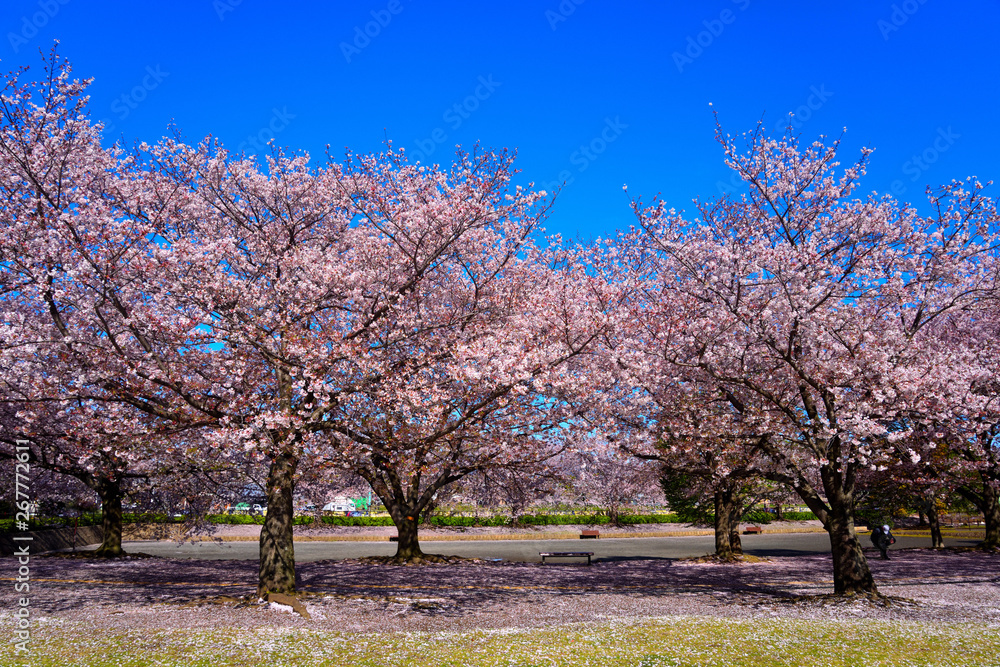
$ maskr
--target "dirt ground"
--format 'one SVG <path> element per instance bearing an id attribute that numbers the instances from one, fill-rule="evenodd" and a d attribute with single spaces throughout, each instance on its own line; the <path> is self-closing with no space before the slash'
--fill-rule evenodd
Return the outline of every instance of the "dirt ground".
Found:
<path id="1" fill-rule="evenodd" d="M 862 618 L 961 623 L 972 620 L 1000 630 L 1000 555 L 977 551 L 913 549 L 894 552 L 891 561 L 869 560 L 882 594 L 894 597 L 889 602 L 833 599 L 829 555 L 780 557 L 757 563 L 717 564 L 668 559 L 624 559 L 592 565 L 465 562 L 461 564 L 397 566 L 344 561 L 324 561 L 298 564 L 299 588 L 311 620 L 256 599 L 256 561 L 199 561 L 158 558 L 133 558 L 110 561 L 44 556 L 31 559 L 31 605 L 41 633 L 49 623 L 84 623 L 91 629 L 270 627 L 303 627 L 361 632 L 536 627 L 613 618 L 683 615 L 703 615 L 723 617 Z M 0 608 L 14 609 L 18 595 L 11 584 L 0 587 Z"/>

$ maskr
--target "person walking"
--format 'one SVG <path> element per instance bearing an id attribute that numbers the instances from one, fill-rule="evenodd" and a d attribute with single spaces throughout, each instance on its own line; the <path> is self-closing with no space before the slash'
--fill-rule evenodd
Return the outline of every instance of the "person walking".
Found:
<path id="1" fill-rule="evenodd" d="M 872 543 L 881 553 L 881 557 L 884 561 L 889 559 L 887 552 L 888 548 L 896 541 L 892 534 L 888 525 L 884 525 L 880 527 L 877 526 L 872 529 L 871 536 Z"/>

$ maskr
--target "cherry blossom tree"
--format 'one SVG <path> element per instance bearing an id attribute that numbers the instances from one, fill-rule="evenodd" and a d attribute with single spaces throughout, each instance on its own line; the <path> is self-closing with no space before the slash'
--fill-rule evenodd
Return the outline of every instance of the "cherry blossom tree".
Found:
<path id="1" fill-rule="evenodd" d="M 121 546 L 122 526 L 122 499 L 125 485 L 129 479 L 143 476 L 129 469 L 127 460 L 118 449 L 115 436 L 100 432 L 107 423 L 103 420 L 47 419 L 41 424 L 26 427 L 22 412 L 21 418 L 11 419 L 4 415 L 3 434 L 0 438 L 0 457 L 13 459 L 18 451 L 28 447 L 29 466 L 76 478 L 97 494 L 101 502 L 103 537 L 95 555 L 102 557 L 114 557 L 124 554 Z M 124 439 L 131 439 L 131 435 L 125 435 Z"/>
<path id="2" fill-rule="evenodd" d="M 0 385 L 0 457 L 13 459 L 27 452 L 29 466 L 79 480 L 100 499 L 103 531 L 102 543 L 93 555 L 100 557 L 122 556 L 123 501 L 127 495 L 150 489 L 192 499 L 213 496 L 215 487 L 240 472 L 215 449 L 207 448 L 200 441 L 200 432 L 187 433 L 179 424 L 155 419 L 123 403 L 68 398 L 60 394 L 73 382 L 64 375 L 75 370 L 56 358 L 41 357 L 10 366 Z"/>
<path id="3" fill-rule="evenodd" d="M 587 504 L 596 504 L 607 516 L 612 525 L 621 525 L 621 517 L 626 507 L 640 503 L 655 504 L 663 500 L 659 482 L 659 468 L 656 464 L 637 456 L 624 455 L 620 448 L 592 431 L 573 438 L 573 452 L 568 454 L 561 466 L 562 476 L 568 480 L 580 500 Z"/>
<path id="4" fill-rule="evenodd" d="M 170 424 L 162 424 L 146 419 L 147 429 L 141 433 L 135 430 L 133 420 L 121 416 L 132 409 L 113 404 L 96 407 L 80 401 L 53 402 L 40 401 L 23 404 L 19 401 L 3 403 L 0 407 L 0 423 L 4 427 L 0 439 L 0 457 L 13 459 L 18 452 L 28 451 L 29 466 L 79 480 L 99 497 L 102 520 L 102 542 L 93 555 L 99 557 L 122 556 L 123 502 L 126 496 L 151 488 L 168 489 L 176 495 L 194 498 L 210 491 L 212 477 L 227 474 L 229 467 L 226 461 L 209 462 L 199 456 L 202 450 L 181 433 L 169 430 Z M 116 430 L 118 424 L 129 424 L 128 431 Z"/>
<path id="5" fill-rule="evenodd" d="M 742 552 L 737 524 L 744 513 L 747 495 L 771 460 L 759 450 L 760 434 L 743 423 L 746 409 L 731 391 L 722 389 L 697 365 L 698 348 L 689 332 L 691 314 L 699 312 L 699 303 L 674 288 L 678 274 L 655 246 L 651 248 L 644 230 L 633 230 L 604 245 L 595 256 L 595 270 L 607 283 L 619 285 L 618 299 L 605 301 L 611 323 L 601 338 L 600 352 L 592 361 L 592 372 L 604 376 L 603 384 L 611 389 L 602 393 L 600 412 L 605 435 L 619 444 L 620 455 L 657 463 L 663 487 L 676 502 L 682 499 L 695 506 L 711 505 L 711 511 L 701 512 L 715 527 L 716 556 L 727 561 Z"/>
<path id="6" fill-rule="evenodd" d="M 972 307 L 949 315 L 926 330 L 927 344 L 915 371 L 899 389 L 913 405 L 913 435 L 899 447 L 901 456 L 912 459 L 915 474 L 901 476 L 922 485 L 931 505 L 941 490 L 954 492 L 972 504 L 983 514 L 985 525 L 984 547 L 991 550 L 1000 546 L 1000 390 L 997 374 L 999 360 L 994 343 L 999 332 L 995 296 Z M 983 210 L 991 211 L 990 206 L 983 204 Z M 993 204 L 993 224 L 997 220 Z"/>
<path id="7" fill-rule="evenodd" d="M 559 464 L 562 454 L 537 466 L 529 468 L 522 463 L 508 467 L 490 466 L 465 477 L 442 491 L 451 496 L 451 502 L 471 503 L 476 507 L 477 515 L 480 507 L 491 511 L 497 508 L 505 508 L 514 524 L 533 504 L 541 502 L 565 489 L 568 483 Z"/>
<path id="8" fill-rule="evenodd" d="M 956 467 L 958 471 L 965 472 L 965 476 L 952 474 L 957 483 L 955 488 L 958 494 L 974 505 L 983 515 L 985 532 L 982 547 L 989 549 L 1000 549 L 1000 424 L 993 423 L 971 436 L 950 442 L 951 446 L 962 458 L 962 463 Z"/>
<path id="9" fill-rule="evenodd" d="M 65 62 L 53 56 L 45 82 L 21 85 L 19 73 L 7 79 L 0 146 L 7 198 L 1 239 L 9 359 L 62 355 L 75 373 L 65 384 L 48 386 L 49 398 L 124 404 L 143 416 L 186 430 L 205 428 L 204 446 L 259 452 L 268 462 L 267 513 L 260 537 L 260 591 L 295 591 L 292 496 L 300 461 L 331 445 L 369 447 L 384 436 L 449 447 L 470 443 L 488 459 L 505 460 L 544 448 L 544 435 L 564 409 L 557 399 L 538 401 L 538 390 L 557 383 L 561 356 L 575 354 L 575 328 L 554 329 L 574 312 L 560 278 L 541 283 L 526 303 L 538 272 L 528 238 L 545 208 L 540 196 L 510 186 L 512 154 L 460 153 L 452 167 L 408 165 L 401 155 L 347 156 L 346 162 L 313 169 L 308 158 L 273 151 L 263 172 L 255 161 L 233 157 L 212 140 L 189 146 L 175 137 L 128 152 L 100 148 L 100 128 L 86 120 L 85 82 L 71 80 Z M 454 409 L 462 415 L 452 424 L 419 436 L 412 425 L 423 419 L 440 420 Z M 435 374 L 441 374 L 440 395 L 459 391 L 434 408 Z M 455 470 L 473 470 L 464 458 Z"/>
<path id="10" fill-rule="evenodd" d="M 131 429 L 133 422 L 112 404 L 104 415 L 97 415 L 92 404 L 68 405 L 72 385 L 82 384 L 79 365 L 67 362 L 75 347 L 70 329 L 60 326 L 66 312 L 56 300 L 60 273 L 73 267 L 62 267 L 56 249 L 44 239 L 64 215 L 75 215 L 93 225 L 105 209 L 93 199 L 92 183 L 114 169 L 114 158 L 100 148 L 98 132 L 85 120 L 84 82 L 69 80 L 69 67 L 53 53 L 48 62 L 45 81 L 21 85 L 22 71 L 8 76 L 0 100 L 3 122 L 0 128 L 0 169 L 3 173 L 2 236 L 0 243 L 0 289 L 3 311 L 0 323 L 4 332 L 3 365 L 5 371 L 2 413 L 6 443 L 9 447 L 17 439 L 30 443 L 32 464 L 79 479 L 99 494 L 104 504 L 104 542 L 97 553 L 110 556 L 121 554 L 121 484 L 129 475 L 129 458 L 119 444 L 143 442 L 143 428 Z M 37 326 L 42 318 L 57 325 L 46 330 Z M 58 340 L 59 354 L 50 344 Z"/>
<path id="11" fill-rule="evenodd" d="M 741 153 L 730 137 L 719 134 L 729 164 L 747 183 L 749 192 L 739 199 L 725 198 L 698 207 L 702 219 L 691 223 L 659 201 L 648 207 L 634 205 L 643 233 L 634 240 L 662 265 L 659 276 L 673 276 L 660 290 L 686 309 L 688 324 L 679 331 L 682 354 L 674 360 L 681 366 L 697 368 L 709 394 L 726 398 L 735 418 L 714 423 L 726 431 L 714 430 L 685 413 L 662 429 L 723 443 L 727 433 L 752 442 L 773 466 L 765 475 L 794 488 L 830 533 L 836 593 L 873 593 L 878 592 L 855 533 L 852 516 L 858 466 L 888 462 L 894 442 L 906 437 L 910 408 L 895 389 L 921 353 L 920 332 L 931 322 L 972 302 L 993 288 L 993 277 L 982 269 L 980 237 L 966 232 L 976 225 L 975 205 L 959 201 L 953 211 L 922 220 L 912 208 L 885 197 L 852 198 L 870 150 L 854 165 L 835 175 L 837 143 L 800 146 L 796 138 L 768 139 L 759 130 L 748 137 L 748 151 Z"/>
<path id="12" fill-rule="evenodd" d="M 568 429 L 581 408 L 566 389 L 585 374 L 575 360 L 586 352 L 603 324 L 591 304 L 590 281 L 581 264 L 557 249 L 539 252 L 528 239 L 539 218 L 519 219 L 482 228 L 471 243 L 455 247 L 430 279 L 405 296 L 394 318 L 386 318 L 373 330 L 366 363 L 378 364 L 378 374 L 362 389 L 343 401 L 333 420 L 340 424 L 329 430 L 329 459 L 334 465 L 352 470 L 368 481 L 391 515 L 398 531 L 397 561 L 424 560 L 418 537 L 419 518 L 446 487 L 473 473 L 500 472 L 545 475 L 546 463 L 567 447 L 559 433 Z"/>

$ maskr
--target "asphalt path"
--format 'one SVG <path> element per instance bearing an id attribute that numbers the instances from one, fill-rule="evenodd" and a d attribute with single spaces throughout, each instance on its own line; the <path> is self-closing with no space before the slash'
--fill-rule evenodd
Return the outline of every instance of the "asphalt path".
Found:
<path id="1" fill-rule="evenodd" d="M 615 561 L 637 559 L 671 559 L 702 556 L 714 552 L 714 536 L 691 536 L 571 540 L 421 541 L 421 547 L 425 553 L 520 562 L 540 562 L 539 552 L 593 551 L 595 561 Z M 171 558 L 214 560 L 257 560 L 259 555 L 257 541 L 231 542 L 128 541 L 123 543 L 124 550 Z M 744 553 L 755 556 L 793 556 L 831 552 L 827 533 L 765 533 L 760 535 L 741 536 Z M 392 556 L 397 546 L 387 540 L 365 542 L 351 541 L 299 541 L 295 543 L 295 557 L 297 562 L 350 559 L 375 556 Z M 891 550 L 930 546 L 928 537 L 899 536 Z M 945 538 L 946 546 L 973 546 L 980 540 Z M 877 557 L 867 536 L 861 536 L 862 545 L 871 557 Z"/>

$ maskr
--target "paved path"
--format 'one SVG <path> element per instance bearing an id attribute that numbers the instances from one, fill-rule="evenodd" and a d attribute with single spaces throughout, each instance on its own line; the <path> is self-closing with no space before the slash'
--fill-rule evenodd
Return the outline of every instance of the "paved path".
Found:
<path id="1" fill-rule="evenodd" d="M 605 561 L 694 557 L 714 553 L 714 538 L 710 536 L 681 536 L 677 537 L 623 538 L 572 541 L 568 540 L 421 541 L 424 552 L 487 559 L 500 559 L 517 562 L 539 562 L 539 551 L 593 551 L 595 559 Z M 162 557 L 213 560 L 256 560 L 258 556 L 258 542 L 209 542 L 179 543 L 166 541 L 133 541 L 122 544 L 127 551 L 143 552 Z M 743 536 L 742 540 L 745 553 L 756 556 L 789 556 L 830 553 L 829 539 L 825 533 L 800 533 L 796 534 L 767 534 Z M 396 546 L 386 540 L 377 542 L 338 542 L 300 541 L 295 544 L 296 562 L 349 559 L 371 556 L 389 556 L 395 554 Z M 929 538 L 900 536 L 892 549 L 929 547 Z M 980 540 L 945 538 L 946 546 L 973 546 Z M 863 548 L 871 548 L 867 536 L 861 536 Z M 877 551 L 868 555 L 877 558 Z"/>

